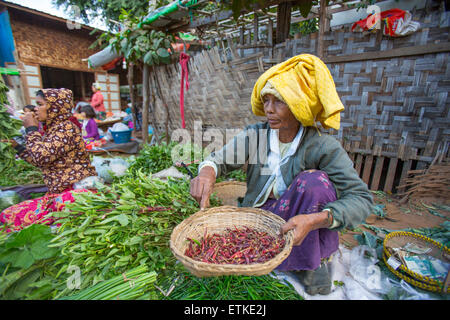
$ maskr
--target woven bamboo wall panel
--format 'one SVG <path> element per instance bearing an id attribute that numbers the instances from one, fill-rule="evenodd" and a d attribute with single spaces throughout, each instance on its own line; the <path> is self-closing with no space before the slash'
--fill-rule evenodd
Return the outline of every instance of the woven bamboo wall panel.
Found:
<path id="1" fill-rule="evenodd" d="M 202 121 L 204 126 L 222 129 L 233 128 L 242 128 L 251 123 L 263 120 L 252 114 L 250 104 L 250 96 L 255 82 L 263 69 L 262 62 L 262 53 L 244 59 L 240 59 L 227 63 L 222 63 L 217 48 L 208 51 L 203 51 L 191 58 L 189 65 L 189 90 L 185 92 L 185 112 L 187 129 L 193 130 L 195 121 Z M 169 127 L 171 131 L 181 127 L 180 112 L 180 100 L 181 72 L 179 65 L 157 67 L 154 73 L 158 78 L 164 98 L 170 109 Z M 162 128 L 167 120 L 167 115 L 162 100 L 157 98 L 155 108 L 155 112 L 158 125 Z"/>
<path id="2" fill-rule="evenodd" d="M 378 33 L 365 34 L 350 32 L 351 24 L 325 34 L 326 59 L 333 57 L 355 57 L 351 61 L 327 63 L 342 101 L 346 108 L 341 117 L 341 130 L 328 132 L 338 138 L 360 168 L 361 175 L 375 187 L 381 183 L 375 173 L 381 174 L 383 168 L 394 174 L 400 160 L 403 167 L 403 178 L 412 165 L 411 161 L 417 161 L 417 168 L 421 169 L 432 162 L 438 154 L 448 155 L 448 148 L 450 141 L 450 65 L 449 52 L 444 50 L 412 55 L 409 49 L 431 46 L 441 43 L 448 44 L 450 15 L 445 15 L 440 10 L 415 12 L 414 18 L 421 23 L 421 28 L 414 34 L 400 38 L 390 38 Z M 253 116 L 251 111 L 250 98 L 253 86 L 259 75 L 273 65 L 301 53 L 316 53 L 317 35 L 312 34 L 299 39 L 289 40 L 272 48 L 238 50 L 243 56 L 235 56 L 230 48 L 214 48 L 194 55 L 189 64 L 189 77 L 190 87 L 185 100 L 187 128 L 192 130 L 194 121 L 201 121 L 205 127 L 225 128 L 241 128 L 264 119 Z M 177 64 L 166 67 L 158 67 L 156 73 L 161 82 L 163 94 L 170 110 L 170 130 L 180 128 L 179 94 L 181 72 Z M 163 129 L 167 113 L 158 99 L 156 106 L 157 122 Z M 401 49 L 404 55 L 383 58 L 383 54 Z M 391 190 L 393 181 L 386 180 L 387 190 Z M 374 58 L 366 58 L 365 53 Z"/>

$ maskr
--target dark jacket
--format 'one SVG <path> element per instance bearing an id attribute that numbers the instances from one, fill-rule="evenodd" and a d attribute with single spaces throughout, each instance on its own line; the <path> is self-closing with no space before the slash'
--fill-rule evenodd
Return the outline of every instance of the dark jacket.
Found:
<path id="1" fill-rule="evenodd" d="M 300 144 L 295 154 L 281 168 L 282 175 L 287 187 L 291 184 L 294 179 L 300 172 L 311 169 L 321 170 L 327 173 L 335 188 L 337 193 L 338 200 L 328 204 L 324 207 L 332 209 L 334 219 L 340 224 L 336 229 L 337 231 L 345 227 L 353 228 L 364 222 L 368 215 L 372 212 L 373 198 L 367 186 L 359 177 L 353 166 L 352 162 L 338 140 L 327 134 L 320 134 L 315 127 L 306 127 Z M 249 126 L 232 140 L 222 149 L 213 153 L 205 160 L 214 162 L 218 169 L 218 176 L 225 174 L 230 171 L 242 168 L 244 164 L 242 160 L 248 163 L 247 176 L 247 192 L 240 204 L 245 207 L 251 207 L 255 205 L 255 201 L 270 176 L 262 173 L 270 147 L 270 141 L 269 136 L 270 128 L 267 122 Z M 225 161 L 228 153 L 228 159 L 234 159 L 234 161 Z"/>

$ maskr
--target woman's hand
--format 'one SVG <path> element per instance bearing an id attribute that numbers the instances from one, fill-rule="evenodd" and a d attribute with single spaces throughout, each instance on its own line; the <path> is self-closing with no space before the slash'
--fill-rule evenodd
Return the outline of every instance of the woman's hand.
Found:
<path id="1" fill-rule="evenodd" d="M 23 126 L 26 128 L 35 126 L 38 127 L 39 125 L 38 119 L 34 113 L 26 113 L 23 118 Z"/>
<path id="2" fill-rule="evenodd" d="M 321 228 L 327 228 L 331 225 L 328 218 L 328 211 L 323 211 L 319 213 L 305 214 L 300 214 L 293 217 L 286 223 L 282 226 L 281 231 L 283 234 L 288 232 L 290 230 L 294 230 L 294 240 L 293 245 L 296 246 L 300 245 L 311 231 Z"/>
<path id="3" fill-rule="evenodd" d="M 204 209 L 210 206 L 209 200 L 213 190 L 216 179 L 215 169 L 209 166 L 204 166 L 201 170 L 198 176 L 191 181 L 190 189 L 190 193 L 195 200 L 199 203 L 201 209 Z"/>

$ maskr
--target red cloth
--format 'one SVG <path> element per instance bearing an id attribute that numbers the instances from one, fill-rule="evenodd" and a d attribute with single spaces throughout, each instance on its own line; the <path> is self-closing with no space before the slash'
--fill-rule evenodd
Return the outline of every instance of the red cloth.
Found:
<path id="1" fill-rule="evenodd" d="M 70 188 L 59 194 L 51 194 L 49 193 L 42 197 L 22 202 L 6 209 L 0 213 L 0 223 L 5 224 L 7 233 L 15 231 L 19 231 L 28 226 L 34 224 L 44 224 L 51 225 L 55 223 L 55 219 L 47 215 L 52 212 L 59 212 L 64 210 L 66 204 L 74 202 L 75 200 L 73 196 L 74 193 L 91 192 L 90 190 L 85 189 L 77 190 L 73 190 Z"/>
<path id="2" fill-rule="evenodd" d="M 99 91 L 98 91 L 94 93 L 91 99 L 91 105 L 95 110 L 97 112 L 106 112 L 106 110 L 104 104 L 104 98 L 101 92 Z"/>
<path id="3" fill-rule="evenodd" d="M 188 68 L 188 62 L 190 58 L 190 56 L 182 52 L 180 55 L 181 75 L 180 99 L 180 110 L 182 123 L 182 127 L 184 130 L 186 126 L 185 124 L 184 103 L 184 83 L 186 83 L 186 90 L 190 89 L 189 88 L 189 84 L 188 75 L 189 75 Z"/>

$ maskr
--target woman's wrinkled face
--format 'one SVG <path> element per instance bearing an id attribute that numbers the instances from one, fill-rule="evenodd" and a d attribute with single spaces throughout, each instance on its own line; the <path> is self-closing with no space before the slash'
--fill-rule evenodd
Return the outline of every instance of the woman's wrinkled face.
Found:
<path id="1" fill-rule="evenodd" d="M 266 117 L 271 129 L 290 129 L 298 128 L 298 121 L 285 103 L 277 98 L 271 94 L 267 94 L 263 96 L 264 109 Z"/>
<path id="2" fill-rule="evenodd" d="M 47 104 L 44 98 L 40 96 L 37 96 L 36 101 L 37 106 L 36 111 L 37 117 L 39 121 L 44 122 L 47 120 Z"/>

